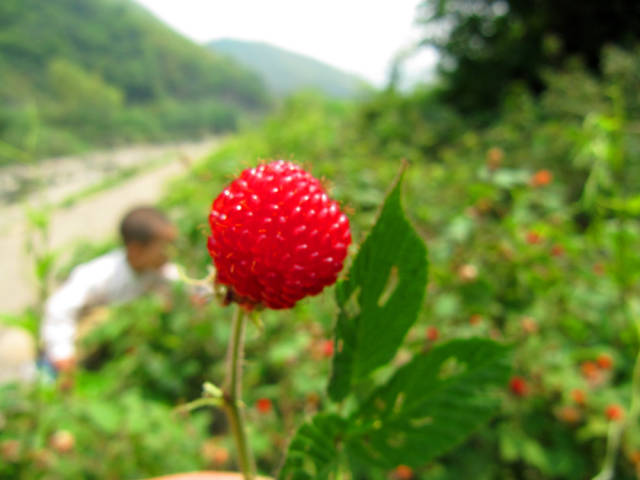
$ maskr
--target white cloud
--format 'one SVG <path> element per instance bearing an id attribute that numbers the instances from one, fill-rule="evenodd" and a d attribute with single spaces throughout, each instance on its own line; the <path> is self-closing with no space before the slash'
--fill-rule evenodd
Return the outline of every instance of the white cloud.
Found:
<path id="1" fill-rule="evenodd" d="M 383 85 L 386 80 L 390 62 L 396 52 L 419 39 L 422 32 L 415 25 L 416 8 L 421 0 L 326 0 L 321 2 L 296 0 L 234 0 L 230 1 L 204 0 L 137 0 L 158 17 L 181 33 L 200 43 L 224 37 L 266 42 L 319 59 L 344 70 L 356 73 L 378 86 Z"/>

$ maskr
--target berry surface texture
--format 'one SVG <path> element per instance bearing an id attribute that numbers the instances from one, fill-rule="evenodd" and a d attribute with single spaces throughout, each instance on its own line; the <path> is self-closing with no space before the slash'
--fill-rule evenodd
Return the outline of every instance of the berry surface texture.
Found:
<path id="1" fill-rule="evenodd" d="M 244 170 L 213 202 L 209 218 L 211 233 L 208 239 L 208 249 L 217 270 L 217 282 L 230 287 L 237 302 L 249 309 L 260 306 L 276 309 L 289 308 L 305 296 L 318 294 L 325 287 L 334 283 L 343 265 L 351 239 L 349 221 L 336 202 L 329 198 L 320 181 L 294 163 L 279 160 Z"/>

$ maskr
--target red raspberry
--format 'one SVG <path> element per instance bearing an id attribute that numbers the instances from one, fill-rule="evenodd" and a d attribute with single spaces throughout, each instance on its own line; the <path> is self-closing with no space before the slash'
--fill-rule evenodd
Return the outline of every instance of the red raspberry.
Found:
<path id="1" fill-rule="evenodd" d="M 399 465 L 394 469 L 392 477 L 396 480 L 410 480 L 414 478 L 413 470 L 409 466 L 403 465 Z"/>
<path id="2" fill-rule="evenodd" d="M 256 402 L 256 409 L 262 414 L 266 414 L 270 412 L 272 408 L 272 403 L 270 399 L 266 398 L 259 398 Z"/>
<path id="3" fill-rule="evenodd" d="M 517 376 L 513 376 L 510 380 L 509 385 L 510 391 L 516 396 L 520 397 L 524 397 L 528 395 L 529 391 L 529 387 L 526 381 L 523 377 Z"/>
<path id="4" fill-rule="evenodd" d="M 551 254 L 555 257 L 561 257 L 565 254 L 565 250 L 562 244 L 556 244 L 552 246 L 551 250 Z"/>
<path id="5" fill-rule="evenodd" d="M 620 405 L 616 404 L 609 404 L 605 410 L 605 415 L 609 421 L 617 421 L 623 419 L 624 415 L 624 409 Z"/>
<path id="6" fill-rule="evenodd" d="M 426 337 L 428 341 L 434 342 L 438 340 L 439 336 L 439 331 L 437 327 L 433 326 L 429 326 L 427 329 L 426 333 Z"/>
<path id="7" fill-rule="evenodd" d="M 324 340 L 322 344 L 322 350 L 323 356 L 328 358 L 333 356 L 334 350 L 334 345 L 333 340 Z"/>
<path id="8" fill-rule="evenodd" d="M 608 370 L 612 368 L 613 366 L 613 360 L 611 356 L 605 353 L 600 353 L 597 358 L 596 361 L 599 367 L 604 370 Z"/>
<path id="9" fill-rule="evenodd" d="M 586 402 L 586 395 L 584 391 L 580 389 L 573 389 L 571 393 L 572 398 L 575 403 L 579 405 L 584 406 Z"/>
<path id="10" fill-rule="evenodd" d="M 209 218 L 212 233 L 208 240 L 208 248 L 217 270 L 217 281 L 230 287 L 240 303 L 248 309 L 260 304 L 275 309 L 289 308 L 305 296 L 318 294 L 324 287 L 334 283 L 343 265 L 351 239 L 348 218 L 341 212 L 337 203 L 329 198 L 318 180 L 295 164 L 280 160 L 245 170 L 214 200 Z"/>
<path id="11" fill-rule="evenodd" d="M 526 235 L 526 239 L 527 243 L 533 245 L 540 244 L 543 240 L 541 235 L 538 233 L 534 231 L 529 231 Z"/>
<path id="12" fill-rule="evenodd" d="M 549 170 L 543 169 L 536 172 L 532 177 L 530 182 L 533 187 L 540 187 L 545 186 L 552 182 L 553 178 L 552 174 Z"/>

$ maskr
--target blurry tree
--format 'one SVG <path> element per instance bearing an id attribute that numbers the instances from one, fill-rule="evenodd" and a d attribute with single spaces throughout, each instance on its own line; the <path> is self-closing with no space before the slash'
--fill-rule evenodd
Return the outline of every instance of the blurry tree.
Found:
<path id="1" fill-rule="evenodd" d="M 64 59 L 56 59 L 49 63 L 48 72 L 48 78 L 56 105 L 53 114 L 58 108 L 61 112 L 61 117 L 58 121 L 70 122 L 80 127 L 86 122 L 95 122 L 99 124 L 108 124 L 110 119 L 123 106 L 123 93 L 117 88 L 106 83 L 99 75 L 90 73 L 78 66 Z"/>
<path id="2" fill-rule="evenodd" d="M 445 79 L 443 96 L 463 111 L 488 111 L 498 106 L 513 81 L 522 82 L 535 92 L 540 92 L 544 85 L 541 77 L 546 67 L 559 67 L 567 57 L 580 56 L 591 71 L 598 71 L 600 64 L 600 54 L 603 47 L 608 44 L 631 46 L 640 36 L 640 3 L 636 0 L 584 0 L 580 2 L 569 0 L 424 0 L 419 21 L 425 25 L 427 33 L 423 43 L 437 47 L 441 55 L 440 70 Z"/>

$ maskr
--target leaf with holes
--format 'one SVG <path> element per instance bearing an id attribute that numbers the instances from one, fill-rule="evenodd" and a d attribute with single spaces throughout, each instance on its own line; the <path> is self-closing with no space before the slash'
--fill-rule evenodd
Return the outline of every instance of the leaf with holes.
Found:
<path id="1" fill-rule="evenodd" d="M 488 339 L 474 338 L 454 340 L 435 348 L 428 353 L 414 358 L 411 362 L 399 369 L 387 384 L 375 391 L 350 420 L 350 430 L 345 440 L 349 455 L 358 457 L 369 463 L 387 469 L 402 464 L 417 468 L 449 450 L 490 419 L 498 404 L 498 398 L 490 391 L 506 383 L 509 375 L 508 348 Z"/>
<path id="2" fill-rule="evenodd" d="M 290 443 L 286 460 L 278 476 L 279 480 L 321 480 L 329 478 L 330 473 L 334 472 L 340 461 L 339 450 L 342 435 L 345 430 L 346 421 L 341 417 L 331 414 L 318 414 L 310 421 L 301 426 Z"/>
<path id="3" fill-rule="evenodd" d="M 336 328 L 336 343 L 338 348 L 334 357 L 332 375 L 328 389 L 332 400 L 339 401 L 344 399 L 355 385 L 364 379 L 374 370 L 392 359 L 409 329 L 415 322 L 423 300 L 426 286 L 428 265 L 426 246 L 405 217 L 401 203 L 401 187 L 403 174 L 401 173 L 383 206 L 377 222 L 362 245 L 345 280 L 339 283 L 336 289 L 336 297 L 340 310 Z"/>

